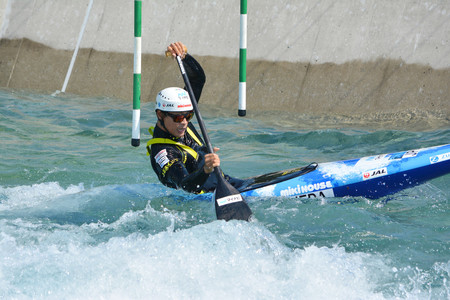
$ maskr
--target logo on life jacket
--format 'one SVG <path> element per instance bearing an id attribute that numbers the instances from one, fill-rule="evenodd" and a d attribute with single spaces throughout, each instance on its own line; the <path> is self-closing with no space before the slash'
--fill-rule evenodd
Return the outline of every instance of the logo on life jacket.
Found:
<path id="1" fill-rule="evenodd" d="M 165 149 L 163 149 L 155 155 L 155 160 L 159 165 L 162 169 L 168 162 L 169 164 L 169 160 L 167 156 L 167 150 Z"/>

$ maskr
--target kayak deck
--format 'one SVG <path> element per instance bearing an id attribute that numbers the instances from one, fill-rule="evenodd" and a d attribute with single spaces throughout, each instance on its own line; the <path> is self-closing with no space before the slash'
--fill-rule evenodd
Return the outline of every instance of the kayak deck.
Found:
<path id="1" fill-rule="evenodd" d="M 249 196 L 263 197 L 268 196 L 295 197 L 299 198 L 304 197 L 334 197 L 359 196 L 374 199 L 389 195 L 404 189 L 418 185 L 424 182 L 450 173 L 450 144 L 440 146 L 372 156 L 356 159 L 324 163 L 313 163 L 305 167 L 270 173 L 246 179 L 244 185 L 238 189 L 244 197 Z"/>
<path id="2" fill-rule="evenodd" d="M 239 187 L 238 191 L 242 193 L 247 191 L 256 189 L 275 184 L 297 177 L 301 176 L 315 170 L 317 168 L 318 164 L 314 162 L 304 167 L 301 167 L 285 170 L 270 173 L 252 177 L 245 179 L 244 184 Z"/>

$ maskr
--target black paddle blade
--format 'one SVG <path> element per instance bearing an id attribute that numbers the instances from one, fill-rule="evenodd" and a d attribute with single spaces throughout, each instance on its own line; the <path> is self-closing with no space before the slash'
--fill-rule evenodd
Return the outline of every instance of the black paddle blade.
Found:
<path id="1" fill-rule="evenodd" d="M 220 177 L 214 195 L 215 202 L 215 206 L 217 219 L 226 221 L 233 220 L 242 220 L 249 221 L 250 216 L 252 215 L 252 211 L 244 200 L 242 196 L 236 188 L 235 188 L 229 183 L 221 176 Z"/>

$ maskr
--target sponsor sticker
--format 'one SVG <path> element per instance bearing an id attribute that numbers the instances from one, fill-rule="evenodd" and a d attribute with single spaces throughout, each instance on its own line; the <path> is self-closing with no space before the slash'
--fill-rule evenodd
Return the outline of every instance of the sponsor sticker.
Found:
<path id="1" fill-rule="evenodd" d="M 221 206 L 237 202 L 242 201 L 242 196 L 239 194 L 234 194 L 236 195 L 232 195 L 221 198 L 216 200 L 218 204 L 218 206 Z"/>
<path id="2" fill-rule="evenodd" d="M 296 198 L 320 198 L 333 197 L 335 196 L 334 193 L 333 189 L 325 189 L 327 190 L 322 190 L 317 192 L 313 192 L 311 193 L 294 196 Z"/>
<path id="3" fill-rule="evenodd" d="M 189 104 L 181 104 L 176 107 L 178 108 L 183 108 L 190 107 L 193 105 Z"/>
<path id="4" fill-rule="evenodd" d="M 390 156 L 387 154 L 381 154 L 376 156 L 375 155 L 374 160 L 382 160 L 387 158 Z"/>
<path id="5" fill-rule="evenodd" d="M 169 161 L 169 160 L 167 156 L 167 152 L 166 149 L 163 149 L 155 155 L 155 160 L 159 165 L 162 169 Z"/>
<path id="6" fill-rule="evenodd" d="M 431 156 L 430 159 L 430 163 L 432 164 L 448 160 L 450 159 L 450 152 L 447 152 L 447 153 L 439 155 Z"/>
<path id="7" fill-rule="evenodd" d="M 179 94 L 177 95 L 179 99 L 189 99 L 187 92 L 184 90 L 178 89 L 181 90 L 177 93 Z"/>
<path id="8" fill-rule="evenodd" d="M 331 189 L 331 192 L 333 192 L 332 187 L 331 181 L 321 181 L 323 182 L 319 182 L 307 185 L 299 185 L 292 187 L 290 186 L 286 189 L 280 191 L 280 195 L 283 196 L 289 196 L 287 197 L 304 195 L 327 189 Z M 332 198 L 334 196 L 334 192 L 333 194 Z"/>
<path id="9" fill-rule="evenodd" d="M 383 176 L 388 175 L 387 168 L 385 167 L 383 168 L 381 168 L 369 171 L 363 173 L 363 180 L 367 180 Z"/>
<path id="10" fill-rule="evenodd" d="M 420 152 L 417 150 L 408 150 L 410 151 L 405 152 L 402 157 L 403 158 L 408 158 L 418 156 L 416 155 Z"/>

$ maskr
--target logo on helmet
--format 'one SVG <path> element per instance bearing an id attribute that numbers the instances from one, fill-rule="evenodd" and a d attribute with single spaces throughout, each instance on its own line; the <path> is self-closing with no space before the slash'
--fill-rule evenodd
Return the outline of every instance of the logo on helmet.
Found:
<path id="1" fill-rule="evenodd" d="M 182 90 L 184 91 L 180 91 L 178 94 L 178 98 L 181 100 L 185 99 L 189 99 L 189 97 L 187 93 L 185 92 L 187 91 Z"/>
<path id="2" fill-rule="evenodd" d="M 189 108 L 193 105 L 189 104 L 180 104 L 182 105 L 178 105 L 177 108 L 182 108 L 189 107 Z"/>

